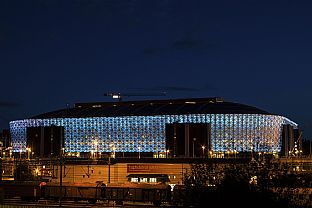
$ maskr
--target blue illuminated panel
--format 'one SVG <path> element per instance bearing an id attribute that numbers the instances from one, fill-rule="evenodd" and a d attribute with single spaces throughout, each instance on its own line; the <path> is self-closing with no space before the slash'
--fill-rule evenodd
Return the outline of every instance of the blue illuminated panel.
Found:
<path id="1" fill-rule="evenodd" d="M 65 142 L 65 152 L 89 152 L 93 151 L 104 152 L 111 152 L 113 147 L 118 152 L 136 152 L 140 149 L 141 152 L 164 152 L 166 147 L 165 128 L 166 124 L 175 122 L 182 123 L 211 123 L 211 138 L 212 150 L 217 152 L 232 151 L 251 151 L 252 147 L 254 151 L 273 152 L 279 152 L 281 148 L 281 133 L 283 124 L 290 124 L 297 128 L 297 124 L 282 116 L 252 114 L 191 114 L 187 115 L 172 115 L 150 116 L 99 117 L 87 118 L 64 118 L 42 119 L 27 119 L 14 121 L 10 122 L 10 129 L 12 136 L 13 148 L 13 152 L 26 151 L 26 127 L 50 126 L 53 125 L 60 126 L 64 126 Z"/>

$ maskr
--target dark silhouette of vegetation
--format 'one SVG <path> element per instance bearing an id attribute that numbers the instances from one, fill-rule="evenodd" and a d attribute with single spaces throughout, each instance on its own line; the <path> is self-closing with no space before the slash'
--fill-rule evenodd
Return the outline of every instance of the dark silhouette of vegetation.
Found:
<path id="1" fill-rule="evenodd" d="M 202 202 L 207 200 L 215 194 L 215 187 L 213 186 L 217 180 L 216 179 L 212 165 L 204 164 L 193 164 L 190 173 L 186 173 L 186 174 L 184 178 L 185 192 L 185 196 L 187 196 L 183 198 L 184 205 L 185 207 L 189 207 L 193 206 L 198 207 L 200 206 Z"/>
<path id="2" fill-rule="evenodd" d="M 18 161 L 15 165 L 14 176 L 14 180 L 19 181 L 27 181 L 34 180 L 34 175 L 33 177 L 32 171 L 29 167 L 29 165 L 27 161 Z"/>
<path id="3" fill-rule="evenodd" d="M 184 180 L 185 188 L 184 207 L 209 207 L 209 205 L 216 205 L 219 207 L 241 207 L 239 208 L 248 207 L 272 207 L 276 208 L 285 207 L 290 207 L 288 201 L 285 199 L 276 200 L 274 193 L 269 188 L 269 182 L 270 171 L 266 168 L 270 166 L 259 166 L 259 163 L 249 163 L 251 164 L 239 165 L 226 165 L 218 170 L 211 165 L 203 164 L 198 164 L 192 165 L 192 171 L 186 174 Z"/>
<path id="4" fill-rule="evenodd" d="M 276 208 L 286 206 L 287 203 L 274 200 L 273 193 L 262 184 L 267 184 L 258 175 L 257 180 L 257 185 L 251 184 L 250 179 L 252 176 L 250 175 L 248 170 L 240 168 L 234 167 L 231 169 L 226 169 L 225 172 L 224 177 L 221 182 L 217 189 L 218 197 L 221 206 L 226 206 L 230 205 L 232 207 L 272 207 Z M 261 175 L 261 173 L 258 174 Z"/>

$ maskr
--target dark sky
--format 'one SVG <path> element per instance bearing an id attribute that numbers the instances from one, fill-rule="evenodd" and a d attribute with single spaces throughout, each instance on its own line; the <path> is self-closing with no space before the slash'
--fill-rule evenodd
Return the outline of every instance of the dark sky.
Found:
<path id="1" fill-rule="evenodd" d="M 21 119 L 66 107 L 67 102 L 72 106 L 75 102 L 112 101 L 103 95 L 107 91 L 154 93 L 167 90 L 167 96 L 153 98 L 222 97 L 227 100 L 255 106 L 270 112 L 286 116 L 300 125 L 306 139 L 312 139 L 312 87 L 311 82 L 312 50 L 312 1 L 263 0 L 229 1 L 187 0 L 20 0 L 0 0 L 0 67 L 1 71 L 0 122 L 0 129 L 7 128 L 10 120 Z M 142 97 L 129 97 L 128 99 L 137 99 Z"/>

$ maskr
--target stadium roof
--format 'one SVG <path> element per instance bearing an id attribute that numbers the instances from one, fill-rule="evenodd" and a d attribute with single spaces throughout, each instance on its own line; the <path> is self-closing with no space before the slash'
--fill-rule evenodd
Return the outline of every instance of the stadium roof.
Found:
<path id="1" fill-rule="evenodd" d="M 242 104 L 224 101 L 220 98 L 191 98 L 189 99 L 154 100 L 149 100 L 118 102 L 106 102 L 84 103 L 78 103 L 72 108 L 63 109 L 34 116 L 32 119 L 57 118 L 69 118 L 92 117 L 107 117 L 130 116 L 142 116 L 165 115 L 174 115 L 197 114 L 272 114 L 257 108 Z"/>

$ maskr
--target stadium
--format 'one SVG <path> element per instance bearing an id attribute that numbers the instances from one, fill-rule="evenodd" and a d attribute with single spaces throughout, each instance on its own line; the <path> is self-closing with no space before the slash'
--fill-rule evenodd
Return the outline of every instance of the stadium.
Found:
<path id="1" fill-rule="evenodd" d="M 10 123 L 10 129 L 12 140 L 13 152 L 26 152 L 31 145 L 33 150 L 37 149 L 32 145 L 36 144 L 38 149 L 44 154 L 47 148 L 49 153 L 53 152 L 62 147 L 66 153 L 78 155 L 85 153 L 151 153 L 155 157 L 162 155 L 174 157 L 195 157 L 208 155 L 212 152 L 216 153 L 235 152 L 280 152 L 290 148 L 289 138 L 285 139 L 285 129 L 297 130 L 298 125 L 286 117 L 270 113 L 252 106 L 226 101 L 220 98 L 193 98 L 189 99 L 153 100 L 112 102 L 78 103 L 73 107 L 41 114 L 30 118 L 12 121 Z"/>

